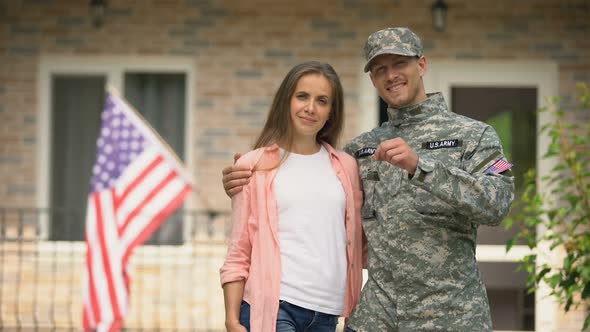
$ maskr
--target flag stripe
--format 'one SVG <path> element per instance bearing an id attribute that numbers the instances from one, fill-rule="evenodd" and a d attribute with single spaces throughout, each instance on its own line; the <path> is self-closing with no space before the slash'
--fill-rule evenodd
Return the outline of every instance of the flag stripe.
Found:
<path id="1" fill-rule="evenodd" d="M 89 274 L 92 275 L 93 284 L 91 286 L 92 289 L 91 294 L 95 294 L 95 298 L 91 298 L 91 304 L 93 304 L 93 310 L 95 318 L 95 324 L 105 319 L 111 319 L 112 313 L 105 308 L 110 308 L 107 304 L 109 301 L 105 297 L 107 293 L 106 284 L 107 279 L 100 263 L 102 260 L 102 256 L 99 245 L 97 225 L 95 199 L 96 194 L 92 194 L 89 198 L 88 206 L 89 210 L 87 222 L 86 235 L 88 243 L 88 250 L 90 257 L 93 257 L 89 270 Z"/>
<path id="2" fill-rule="evenodd" d="M 144 149 L 144 151 L 135 157 L 135 158 L 121 175 L 116 185 L 117 191 L 121 197 L 121 193 L 125 191 L 125 188 L 129 187 L 131 183 L 135 181 L 142 169 L 147 165 L 151 164 L 153 160 L 157 158 L 161 155 L 156 147 L 149 146 Z"/>
<path id="3" fill-rule="evenodd" d="M 121 229 L 121 233 L 122 237 L 130 223 L 142 210 L 147 208 L 149 204 L 158 193 L 171 181 L 177 176 L 175 172 L 171 171 L 150 191 L 148 193 L 143 199 L 129 215 L 126 219 Z"/>
<path id="4" fill-rule="evenodd" d="M 191 190 L 191 186 L 185 186 L 178 194 L 175 199 L 169 202 L 166 207 L 161 210 L 144 228 L 140 230 L 136 237 L 131 237 L 130 239 L 131 241 L 127 247 L 128 249 L 123 256 L 123 260 L 124 264 L 126 264 L 131 254 L 134 247 L 143 243 L 151 235 L 153 231 L 159 227 L 162 222 L 166 220 L 171 213 L 181 205 L 184 200 Z"/>
<path id="5" fill-rule="evenodd" d="M 118 199 L 121 201 L 125 201 L 126 198 L 135 187 L 137 187 L 146 176 L 155 168 L 162 163 L 163 159 L 161 156 L 156 156 L 156 158 L 150 162 L 146 168 L 142 170 L 140 174 L 127 186 L 125 188 L 123 192 Z"/>
<path id="6" fill-rule="evenodd" d="M 99 308 L 97 300 L 96 288 L 92 286 L 95 284 L 95 280 L 92 267 L 93 266 L 92 253 L 93 250 L 92 247 L 88 246 L 86 254 L 87 264 L 86 287 L 85 292 L 86 292 L 84 316 L 84 328 L 87 329 L 92 326 L 94 326 L 97 320 L 100 320 L 100 313 L 98 309 Z M 91 215 L 95 213 L 91 199 L 88 199 L 88 210 L 87 214 Z M 86 242 L 89 243 L 88 235 L 86 237 Z"/>
<path id="7" fill-rule="evenodd" d="M 160 163 L 142 178 L 141 181 L 135 184 L 133 190 L 129 190 L 125 199 L 118 202 L 120 206 L 117 212 L 117 217 L 119 221 L 119 227 L 122 229 L 132 214 L 136 213 L 135 210 L 145 202 L 145 197 L 149 195 L 167 175 L 171 169 L 170 165 L 164 163 Z"/>
<path id="8" fill-rule="evenodd" d="M 89 317 L 90 315 L 89 311 L 90 309 L 88 304 L 86 303 L 85 302 L 83 313 L 83 326 L 84 330 L 88 330 L 90 327 L 95 325 L 95 321 L 91 318 Z"/>
<path id="9" fill-rule="evenodd" d="M 190 192 L 191 188 L 187 186 L 178 195 L 176 200 L 169 202 L 168 206 L 161 211 L 155 219 L 157 222 L 150 223 L 147 227 L 143 229 L 141 233 L 137 236 L 129 247 L 131 248 L 143 242 L 160 224 L 163 221 L 177 208 L 181 205 L 187 194 Z M 130 253 L 130 252 L 125 253 L 124 262 L 126 259 Z"/>
<path id="10" fill-rule="evenodd" d="M 121 241 L 123 247 L 127 248 L 132 241 L 131 240 L 138 236 L 141 232 L 143 228 L 147 227 L 150 223 L 154 222 L 156 216 L 160 210 L 165 208 L 169 201 L 173 201 L 177 195 L 181 192 L 185 183 L 177 179 L 170 181 L 166 187 L 162 188 L 151 201 L 149 206 L 142 213 L 137 215 L 129 224 L 124 233 L 122 234 Z"/>
<path id="11" fill-rule="evenodd" d="M 102 266 L 107 279 L 106 278 L 110 303 L 110 308 L 112 309 L 113 317 L 119 317 L 121 312 L 117 293 L 114 283 L 114 279 L 116 276 L 113 272 L 119 272 L 111 263 L 111 258 L 109 254 L 109 245 L 111 244 L 108 238 L 108 224 L 105 223 L 104 216 L 104 212 L 108 211 L 101 206 L 105 203 L 101 198 L 102 194 L 98 193 L 94 198 L 97 214 L 97 220 L 98 232 L 97 232 L 99 243 L 100 251 L 102 255 Z"/>
<path id="12" fill-rule="evenodd" d="M 88 297 L 90 302 L 91 307 L 91 311 L 88 311 L 88 319 L 89 323 L 94 324 L 95 320 L 100 320 L 100 313 L 98 310 L 99 306 L 98 306 L 96 290 L 94 287 L 89 287 L 87 291 L 90 293 Z M 91 268 L 93 264 L 91 251 L 90 248 L 87 252 L 87 267 L 89 272 L 87 277 L 88 281 L 87 282 L 91 285 L 95 284 L 94 276 L 92 272 L 93 269 Z"/>
<path id="13" fill-rule="evenodd" d="M 108 236 L 106 238 L 109 242 L 106 248 L 113 273 L 113 285 L 117 295 L 116 299 L 118 303 L 119 314 L 115 314 L 115 318 L 122 317 L 126 312 L 128 308 L 128 290 L 125 281 L 125 274 L 126 267 L 122 264 L 121 257 L 123 250 L 120 245 L 120 241 L 117 224 L 112 222 L 108 223 L 106 218 L 103 223 L 107 232 L 104 233 Z M 107 206 L 105 210 L 108 214 L 109 220 L 116 220 L 115 203 L 115 189 L 111 187 L 111 191 L 102 192 L 101 197 L 103 197 L 103 204 Z"/>

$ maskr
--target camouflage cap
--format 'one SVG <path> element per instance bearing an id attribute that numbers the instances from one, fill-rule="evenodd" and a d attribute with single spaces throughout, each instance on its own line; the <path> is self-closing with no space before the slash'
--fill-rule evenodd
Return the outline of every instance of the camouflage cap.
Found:
<path id="1" fill-rule="evenodd" d="M 364 46 L 364 52 L 367 63 L 364 68 L 364 72 L 368 72 L 370 68 L 370 62 L 377 56 L 383 54 L 396 54 L 406 56 L 422 56 L 423 49 L 421 40 L 415 33 L 408 28 L 404 27 L 398 27 L 394 28 L 388 28 L 372 33 L 368 38 Z"/>

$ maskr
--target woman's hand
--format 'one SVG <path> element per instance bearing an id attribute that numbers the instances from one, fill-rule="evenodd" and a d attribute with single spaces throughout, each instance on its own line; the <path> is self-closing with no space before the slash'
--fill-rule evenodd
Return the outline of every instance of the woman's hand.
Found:
<path id="1" fill-rule="evenodd" d="M 242 325 L 238 322 L 235 322 L 231 323 L 226 323 L 226 331 L 229 332 L 247 332 L 247 329 Z"/>

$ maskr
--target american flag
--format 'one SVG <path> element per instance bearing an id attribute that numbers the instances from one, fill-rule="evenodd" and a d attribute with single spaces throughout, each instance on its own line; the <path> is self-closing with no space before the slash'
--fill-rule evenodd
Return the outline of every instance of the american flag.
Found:
<path id="1" fill-rule="evenodd" d="M 136 112 L 113 91 L 109 90 L 102 116 L 102 122 L 99 137 L 97 141 L 97 150 L 88 202 L 86 221 L 86 241 L 87 245 L 86 262 L 87 271 L 84 283 L 84 301 L 83 320 L 84 330 L 107 331 L 119 331 L 129 307 L 129 279 L 127 271 L 127 264 L 134 248 L 144 242 L 174 210 L 180 206 L 191 190 L 190 178 L 175 156 Z"/>
<path id="2" fill-rule="evenodd" d="M 507 161 L 503 159 L 499 159 L 485 170 L 485 173 L 492 174 L 498 174 L 503 172 L 513 167 L 513 164 L 512 164 Z"/>

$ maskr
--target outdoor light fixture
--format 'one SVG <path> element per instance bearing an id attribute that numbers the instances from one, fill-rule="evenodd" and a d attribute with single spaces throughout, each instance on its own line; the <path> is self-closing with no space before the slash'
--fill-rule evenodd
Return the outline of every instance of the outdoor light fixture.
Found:
<path id="1" fill-rule="evenodd" d="M 89 6 L 91 18 L 92 22 L 95 27 L 98 27 L 102 26 L 105 10 L 106 4 L 106 0 L 90 0 Z"/>
<path id="2" fill-rule="evenodd" d="M 432 6 L 432 14 L 433 26 L 436 31 L 444 31 L 446 27 L 446 19 L 447 11 L 448 7 L 444 0 L 437 0 Z"/>

